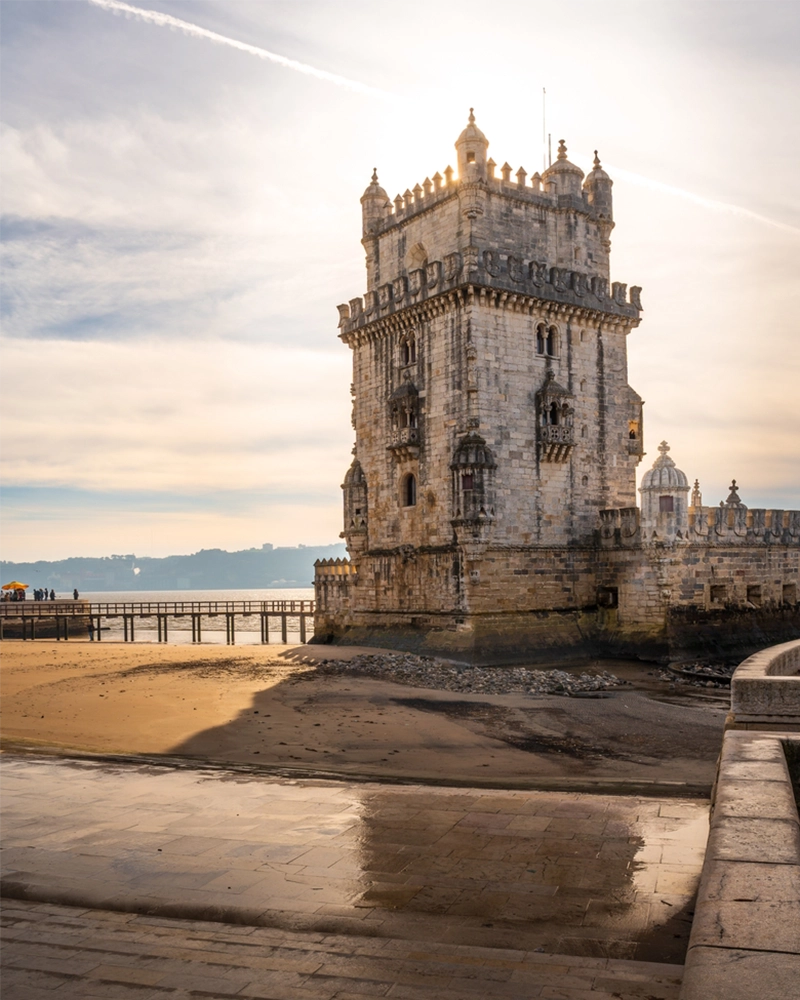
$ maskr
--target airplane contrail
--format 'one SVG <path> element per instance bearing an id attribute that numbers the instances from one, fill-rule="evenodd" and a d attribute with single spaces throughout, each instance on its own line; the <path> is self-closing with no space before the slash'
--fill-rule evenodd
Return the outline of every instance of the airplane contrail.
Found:
<path id="1" fill-rule="evenodd" d="M 236 40 L 163 13 L 139 8 L 118 0 L 89 0 L 89 2 L 103 9 L 132 16 L 155 25 L 177 29 L 188 35 L 230 47 L 303 74 L 340 86 L 359 93 L 386 98 L 393 96 L 385 91 L 277 54 L 263 48 Z"/>
<path id="2" fill-rule="evenodd" d="M 166 14 L 136 7 L 119 0 L 87 0 L 92 4 L 106 10 L 126 14 L 159 26 L 174 28 L 188 35 L 233 48 L 261 59 L 359 93 L 395 100 L 394 94 L 300 62 L 259 47 L 233 39 Z M 616 175 L 633 183 L 692 201 L 710 209 L 730 212 L 796 235 L 800 235 L 800 228 L 768 217 L 743 207 L 710 199 L 686 190 L 616 167 L 610 167 Z"/>
<path id="3" fill-rule="evenodd" d="M 688 200 L 707 208 L 718 211 L 724 211 L 760 222 L 795 235 L 800 235 L 800 228 L 789 223 L 785 223 L 761 214 L 747 208 L 727 202 L 718 201 L 654 179 L 608 164 L 609 170 L 616 176 L 635 184 Z"/>

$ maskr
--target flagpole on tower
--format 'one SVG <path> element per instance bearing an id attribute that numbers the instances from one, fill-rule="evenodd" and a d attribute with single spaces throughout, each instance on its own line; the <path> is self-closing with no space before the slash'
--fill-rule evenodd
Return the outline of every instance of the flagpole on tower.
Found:
<path id="1" fill-rule="evenodd" d="M 546 88 L 543 87 L 542 92 L 542 147 L 543 167 L 543 171 L 547 168 L 546 157 Z"/>

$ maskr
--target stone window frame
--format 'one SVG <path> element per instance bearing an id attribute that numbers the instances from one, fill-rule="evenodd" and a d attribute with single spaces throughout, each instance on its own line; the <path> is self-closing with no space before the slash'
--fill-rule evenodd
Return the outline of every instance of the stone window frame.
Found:
<path id="1" fill-rule="evenodd" d="M 399 362 L 401 368 L 409 368 L 416 365 L 418 360 L 418 339 L 416 329 L 403 332 L 398 340 Z"/>
<path id="2" fill-rule="evenodd" d="M 537 357 L 552 358 L 560 358 L 561 332 L 557 324 L 553 323 L 549 323 L 542 320 L 536 323 L 535 332 L 535 349 Z"/>
<path id="3" fill-rule="evenodd" d="M 415 508 L 418 503 L 418 489 L 417 476 L 413 471 L 409 471 L 402 476 L 400 484 L 400 504 L 401 508 L 407 510 Z"/>

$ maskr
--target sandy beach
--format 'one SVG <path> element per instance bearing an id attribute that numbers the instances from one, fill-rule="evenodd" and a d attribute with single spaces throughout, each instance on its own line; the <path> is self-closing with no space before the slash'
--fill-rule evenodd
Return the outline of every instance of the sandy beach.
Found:
<path id="1" fill-rule="evenodd" d="M 712 782 L 725 713 L 725 691 L 712 698 L 697 694 L 671 698 L 645 665 L 615 662 L 597 664 L 626 677 L 630 684 L 594 700 L 548 696 L 464 694 L 412 687 L 366 677 L 320 674 L 314 665 L 321 659 L 347 659 L 364 649 L 317 646 L 178 646 L 147 644 L 4 641 L 0 671 L 3 698 L 2 735 L 5 746 L 108 754 L 159 755 L 318 774 L 535 787 L 563 784 L 599 788 L 648 783 L 685 785 L 689 793 L 701 794 Z"/>

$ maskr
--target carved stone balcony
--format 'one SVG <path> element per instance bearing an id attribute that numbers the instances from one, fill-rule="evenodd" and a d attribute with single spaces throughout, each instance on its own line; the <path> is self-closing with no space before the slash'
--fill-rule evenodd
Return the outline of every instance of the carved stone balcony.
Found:
<path id="1" fill-rule="evenodd" d="M 397 460 L 415 458 L 419 456 L 421 444 L 421 433 L 418 427 L 404 427 L 393 430 L 388 448 Z"/>
<path id="2" fill-rule="evenodd" d="M 643 445 L 643 440 L 640 438 L 628 438 L 628 453 L 632 455 L 636 455 L 641 458 L 644 454 Z"/>
<path id="3" fill-rule="evenodd" d="M 539 427 L 539 435 L 540 457 L 542 461 L 560 463 L 567 461 L 574 447 L 574 428 L 570 425 L 547 425 Z"/>

